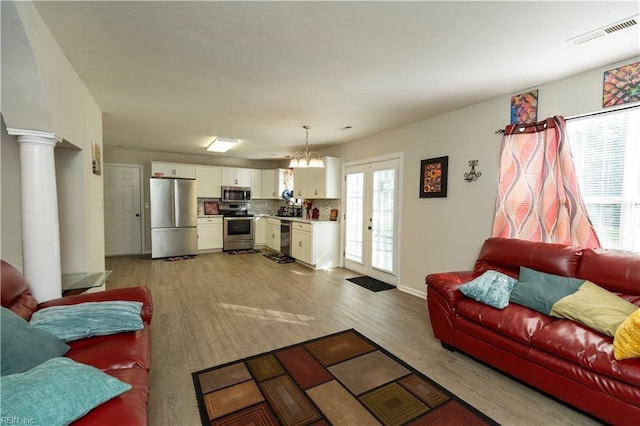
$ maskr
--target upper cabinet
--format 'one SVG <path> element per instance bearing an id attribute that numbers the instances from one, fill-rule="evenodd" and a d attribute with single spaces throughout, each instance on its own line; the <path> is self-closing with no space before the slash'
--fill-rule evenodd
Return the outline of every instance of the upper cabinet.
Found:
<path id="1" fill-rule="evenodd" d="M 320 199 L 324 198 L 331 199 L 335 199 L 340 198 L 341 184 L 340 186 L 341 164 L 340 158 L 335 157 L 323 157 L 325 168 L 294 168 L 294 195 L 296 198 L 311 199 Z"/>
<path id="2" fill-rule="evenodd" d="M 286 189 L 293 190 L 293 174 L 292 169 L 269 169 L 267 170 L 262 170 L 262 186 L 261 197 L 265 199 L 281 199 L 283 191 Z"/>
<path id="3" fill-rule="evenodd" d="M 221 186 L 228 186 L 251 187 L 251 169 L 237 168 L 225 167 L 221 167 Z"/>
<path id="4" fill-rule="evenodd" d="M 214 166 L 196 166 L 197 194 L 198 197 L 207 198 L 221 198 L 221 168 Z"/>
<path id="5" fill-rule="evenodd" d="M 154 177 L 176 178 L 180 178 L 195 179 L 196 177 L 195 166 L 187 164 L 176 164 L 160 162 L 151 162 L 151 176 Z"/>
<path id="6" fill-rule="evenodd" d="M 258 169 L 250 169 L 250 178 L 251 198 L 258 199 L 265 198 L 262 193 L 262 171 Z"/>

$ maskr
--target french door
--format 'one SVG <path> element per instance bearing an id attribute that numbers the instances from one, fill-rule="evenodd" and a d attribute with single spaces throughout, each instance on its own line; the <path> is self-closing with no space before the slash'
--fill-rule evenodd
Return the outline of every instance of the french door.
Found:
<path id="1" fill-rule="evenodd" d="M 397 285 L 398 249 L 398 196 L 400 188 L 398 189 L 400 160 L 395 159 L 345 167 L 345 245 L 344 250 L 345 268 L 377 279 L 392 285 Z"/>

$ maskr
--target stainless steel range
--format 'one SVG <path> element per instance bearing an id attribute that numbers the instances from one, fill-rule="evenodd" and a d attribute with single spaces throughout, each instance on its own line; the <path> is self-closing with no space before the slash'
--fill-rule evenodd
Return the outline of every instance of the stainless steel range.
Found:
<path id="1" fill-rule="evenodd" d="M 220 207 L 220 211 L 223 215 L 223 251 L 238 250 L 246 250 L 253 249 L 254 245 L 254 220 L 253 215 L 247 213 L 247 204 L 241 204 L 223 203 Z"/>

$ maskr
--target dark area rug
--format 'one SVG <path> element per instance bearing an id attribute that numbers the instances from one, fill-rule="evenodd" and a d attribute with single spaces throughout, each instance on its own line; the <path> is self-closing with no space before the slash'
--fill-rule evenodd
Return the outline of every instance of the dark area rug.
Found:
<path id="1" fill-rule="evenodd" d="M 282 254 L 277 254 L 273 253 L 275 254 L 264 254 L 264 256 L 277 263 L 282 264 L 287 263 L 291 263 L 295 262 L 295 259 L 289 256 Z"/>
<path id="2" fill-rule="evenodd" d="M 245 250 L 235 250 L 227 251 L 228 254 L 233 255 L 237 255 L 250 254 L 259 253 L 259 250 L 249 249 Z"/>
<path id="3" fill-rule="evenodd" d="M 362 287 L 374 292 L 384 291 L 385 290 L 394 289 L 395 287 L 393 286 L 368 276 L 359 276 L 361 277 L 348 278 L 347 280 Z"/>
<path id="4" fill-rule="evenodd" d="M 192 373 L 202 425 L 274 425 L 343 424 L 358 425 L 373 424 L 394 425 L 417 424 L 497 425 L 497 423 L 355 330 L 341 332 Z"/>
<path id="5" fill-rule="evenodd" d="M 191 259 L 195 257 L 195 255 L 184 255 L 186 256 L 181 256 L 171 257 L 165 258 L 165 261 L 173 261 L 186 260 Z"/>

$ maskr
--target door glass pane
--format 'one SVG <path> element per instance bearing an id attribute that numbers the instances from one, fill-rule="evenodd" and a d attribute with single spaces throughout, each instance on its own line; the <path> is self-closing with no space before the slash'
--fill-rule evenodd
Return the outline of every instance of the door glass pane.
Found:
<path id="1" fill-rule="evenodd" d="M 395 188 L 395 169 L 388 169 L 373 172 L 373 199 L 372 222 L 372 251 L 371 266 L 375 268 L 393 273 L 394 226 Z"/>
<path id="2" fill-rule="evenodd" d="M 345 259 L 357 262 L 362 262 L 363 258 L 363 219 L 364 197 L 364 172 L 347 174 L 346 181 L 346 209 L 347 213 L 345 225 L 346 236 L 345 253 Z"/>

